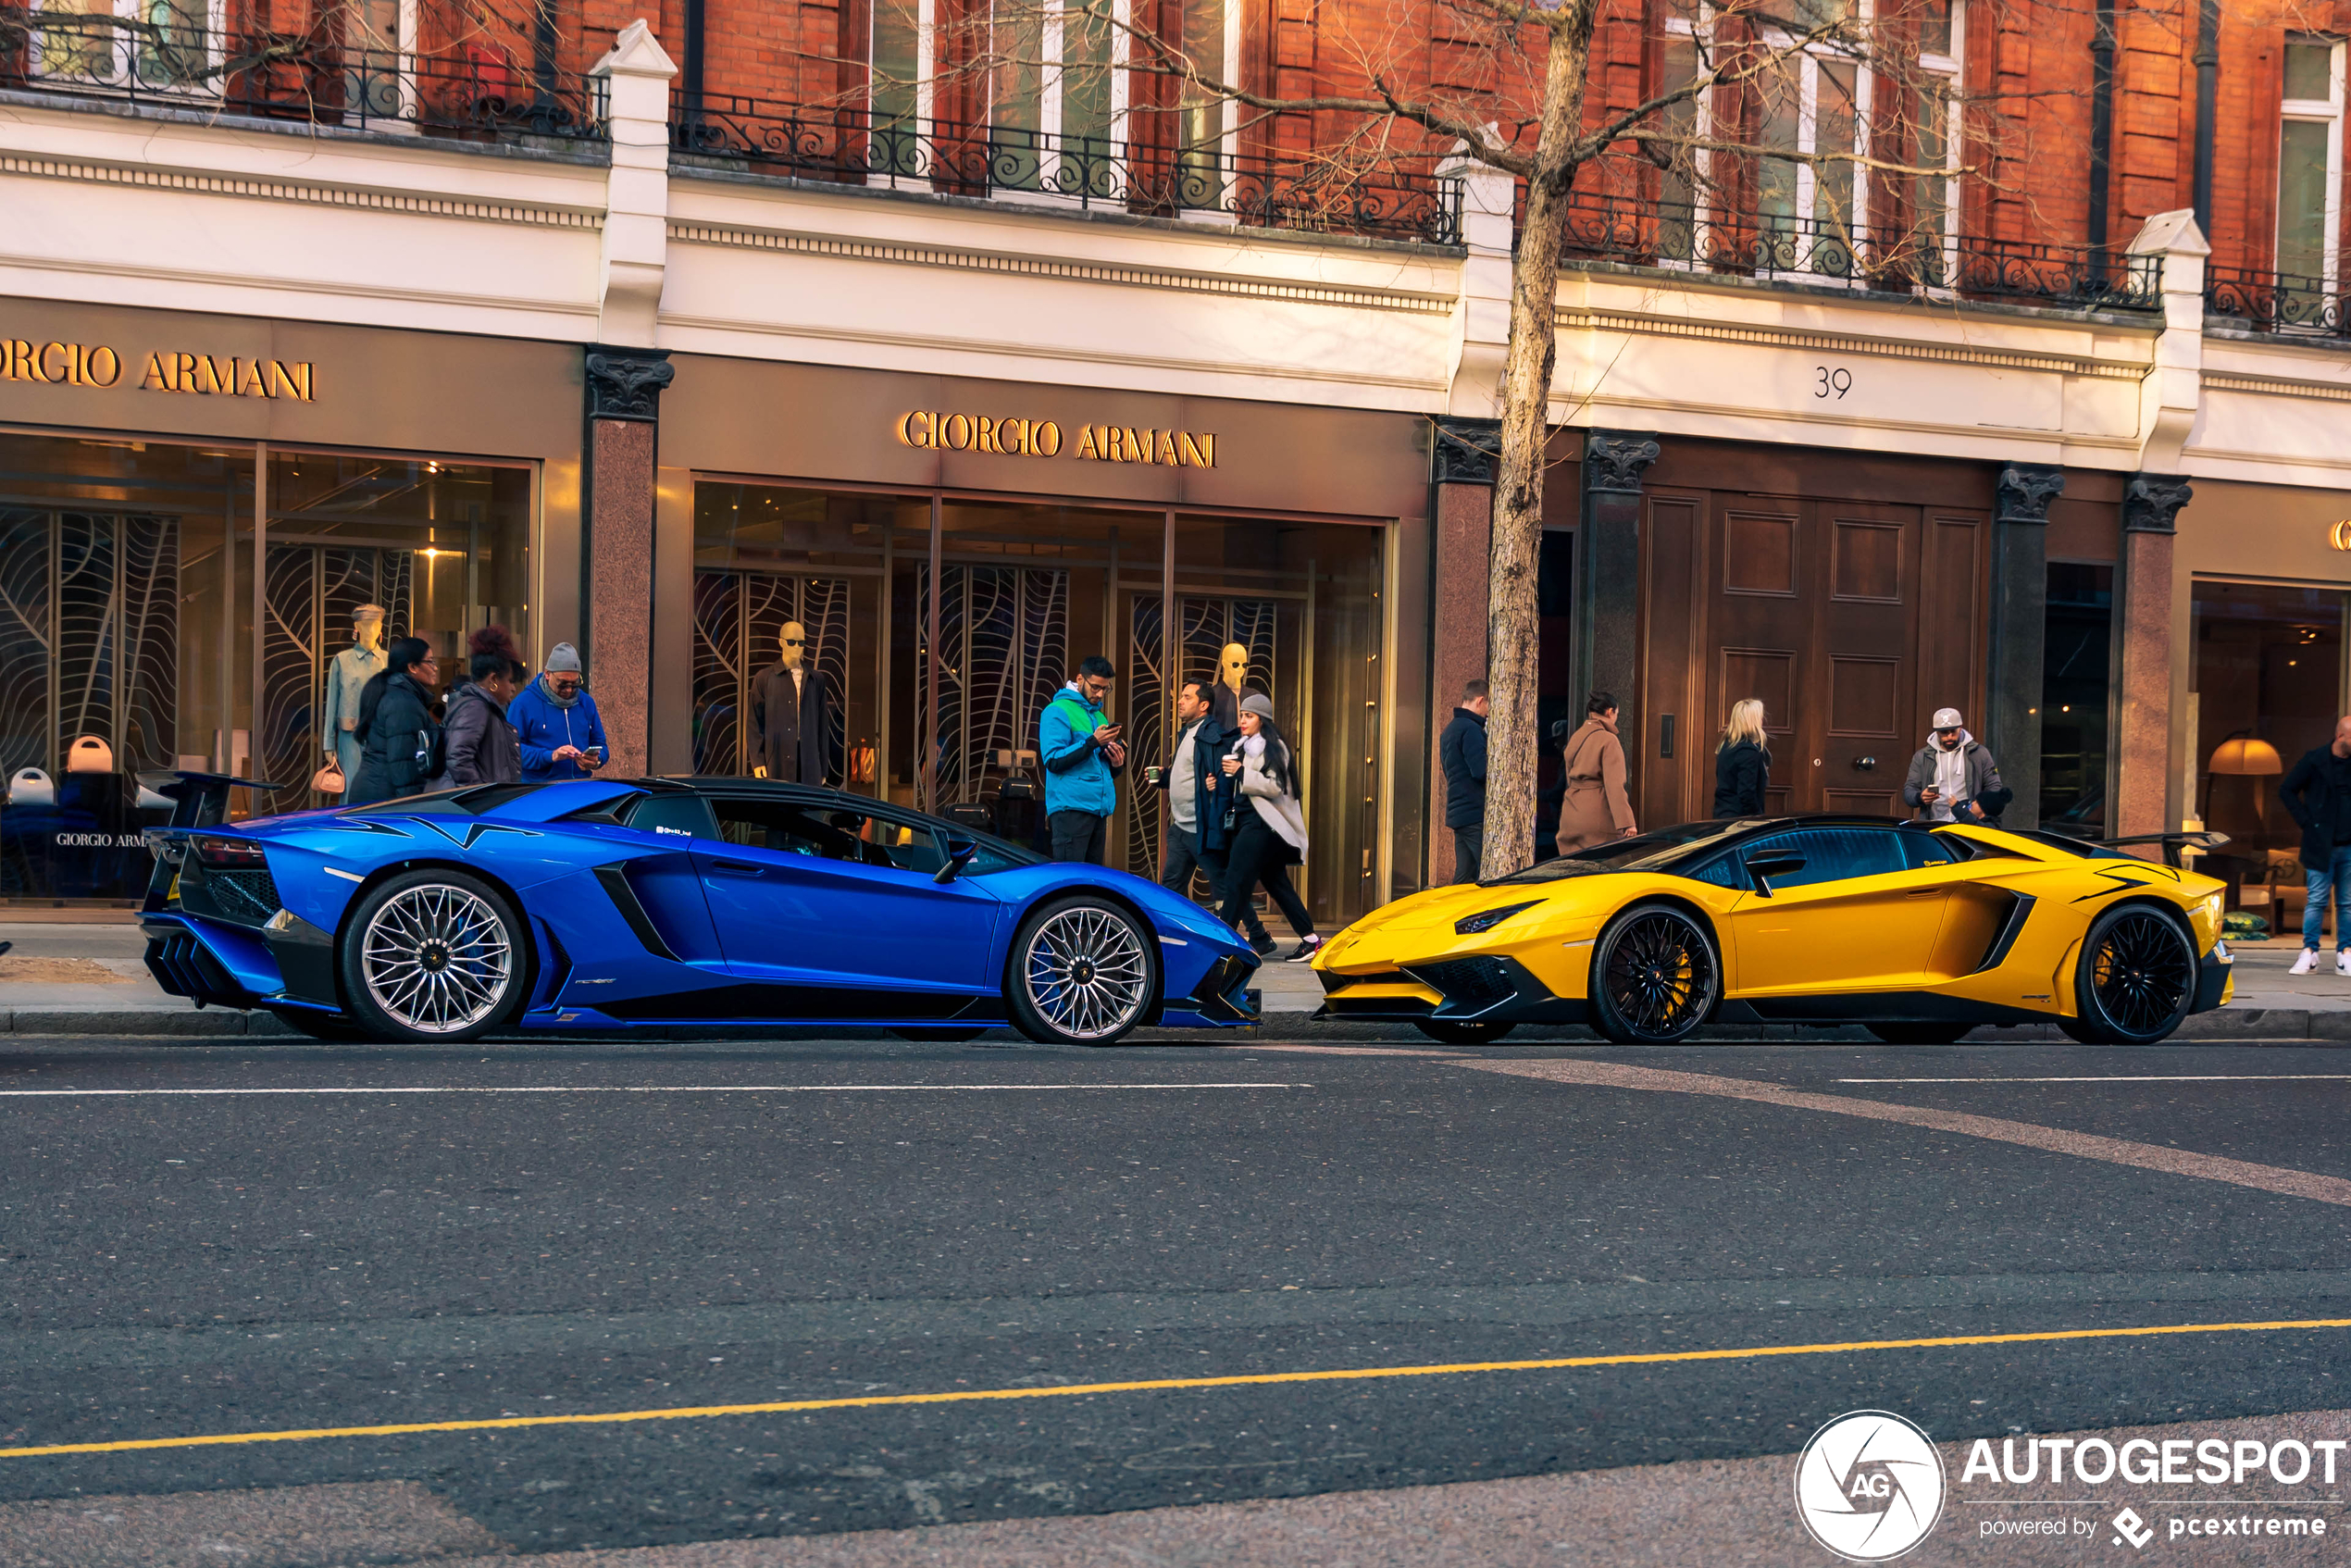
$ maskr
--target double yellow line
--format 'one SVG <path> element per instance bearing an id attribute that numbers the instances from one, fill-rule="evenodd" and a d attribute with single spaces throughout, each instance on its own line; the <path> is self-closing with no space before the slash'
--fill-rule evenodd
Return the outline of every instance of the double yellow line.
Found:
<path id="1" fill-rule="evenodd" d="M 831 1411 L 1151 1392 L 1758 1359 L 1888 1350 L 2214 1334 L 2351 1328 L 2348 1318 L 2154 1325 L 1750 1347 L 1624 1354 L 1119 1381 L 1036 1388 L 970 1389 L 628 1411 L 215 1434 L 0 1449 L 0 1459 L 110 1453 L 217 1446 L 814 1412 Z"/>

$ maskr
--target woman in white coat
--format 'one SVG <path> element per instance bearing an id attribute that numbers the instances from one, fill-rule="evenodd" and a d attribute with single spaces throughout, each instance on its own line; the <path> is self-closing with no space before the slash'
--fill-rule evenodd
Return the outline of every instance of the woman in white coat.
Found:
<path id="1" fill-rule="evenodd" d="M 1239 797 L 1232 809 L 1233 825 L 1223 919 L 1235 927 L 1257 884 L 1263 884 L 1300 940 L 1297 947 L 1285 957 L 1287 962 L 1308 962 L 1322 944 L 1309 914 L 1287 876 L 1287 866 L 1300 862 L 1308 844 L 1295 754 L 1275 723 L 1272 702 L 1263 693 L 1252 692 L 1241 699 L 1238 719 L 1239 736 L 1222 763 L 1224 773 L 1239 778 Z M 1257 950 L 1269 952 L 1277 945 L 1268 937 Z"/>

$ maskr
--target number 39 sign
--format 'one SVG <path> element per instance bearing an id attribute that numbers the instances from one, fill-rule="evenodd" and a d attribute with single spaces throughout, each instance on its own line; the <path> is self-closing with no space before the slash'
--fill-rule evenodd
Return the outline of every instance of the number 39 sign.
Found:
<path id="1" fill-rule="evenodd" d="M 1849 369 L 1841 367 L 1834 367 L 1822 366 L 1816 367 L 1817 381 L 1813 395 L 1818 399 L 1835 398 L 1841 400 L 1850 392 L 1854 380 Z"/>

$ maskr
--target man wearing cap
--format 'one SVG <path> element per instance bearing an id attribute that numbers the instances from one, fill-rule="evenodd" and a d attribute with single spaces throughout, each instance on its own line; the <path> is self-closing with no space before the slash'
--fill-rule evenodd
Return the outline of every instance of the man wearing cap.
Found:
<path id="1" fill-rule="evenodd" d="M 1928 740 L 1914 757 L 1903 788 L 1903 801 L 1931 821 L 1973 821 L 1998 827 L 2000 815 L 2014 794 L 2003 785 L 1995 757 L 1966 730 L 1959 710 L 1947 707 L 1936 711 Z"/>
<path id="2" fill-rule="evenodd" d="M 605 734 L 593 698 L 584 690 L 579 655 L 572 643 L 557 643 L 549 653 L 542 676 L 526 685 L 508 706 L 506 718 L 516 732 L 522 761 L 523 782 L 562 781 L 591 777 L 609 756 Z"/>

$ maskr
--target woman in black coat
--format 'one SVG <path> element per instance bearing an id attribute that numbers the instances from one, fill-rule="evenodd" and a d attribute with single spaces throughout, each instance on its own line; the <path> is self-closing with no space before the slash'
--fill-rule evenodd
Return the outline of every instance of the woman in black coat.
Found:
<path id="1" fill-rule="evenodd" d="M 429 741 L 436 726 L 432 712 L 434 668 L 429 642 L 414 637 L 395 640 L 388 650 L 387 669 L 370 679 L 363 691 L 355 736 L 362 747 L 361 766 L 345 805 L 370 803 L 418 793 L 424 787 Z"/>
<path id="2" fill-rule="evenodd" d="M 1771 756 L 1763 731 L 1764 708 L 1760 700 L 1749 698 L 1734 703 L 1716 755 L 1716 787 L 1712 815 L 1719 820 L 1763 815 Z"/>

